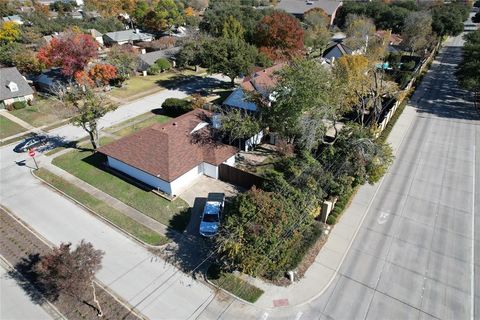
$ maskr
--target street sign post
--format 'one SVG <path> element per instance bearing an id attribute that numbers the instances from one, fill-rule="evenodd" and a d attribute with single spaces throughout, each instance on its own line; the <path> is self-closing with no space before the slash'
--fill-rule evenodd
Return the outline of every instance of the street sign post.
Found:
<path id="1" fill-rule="evenodd" d="M 35 158 L 36 152 L 35 153 L 35 148 L 30 148 L 28 152 L 29 156 L 32 157 L 33 160 L 35 164 L 37 171 L 39 168 Z"/>

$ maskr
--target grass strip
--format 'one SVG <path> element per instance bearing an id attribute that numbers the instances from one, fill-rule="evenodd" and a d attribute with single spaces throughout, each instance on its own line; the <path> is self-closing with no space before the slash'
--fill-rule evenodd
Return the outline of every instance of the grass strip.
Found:
<path id="1" fill-rule="evenodd" d="M 169 242 L 168 238 L 155 232 L 110 206 L 104 202 L 96 198 L 65 180 L 59 177 L 45 169 L 41 168 L 34 173 L 36 175 L 82 204 L 121 229 L 146 243 L 150 245 L 162 245 Z"/>
<path id="2" fill-rule="evenodd" d="M 217 266 L 213 265 L 208 269 L 207 278 L 214 284 L 219 287 L 248 302 L 253 303 L 258 300 L 260 296 L 265 292 L 242 279 L 234 275 L 234 274 L 221 271 Z"/>
<path id="3" fill-rule="evenodd" d="M 106 160 L 104 156 L 98 153 L 92 153 L 89 151 L 75 150 L 59 156 L 53 159 L 52 163 L 91 185 L 132 207 L 163 224 L 181 232 L 185 229 L 190 217 L 188 204 L 180 198 L 170 201 L 155 194 L 149 189 L 144 189 L 108 171 L 102 169 Z"/>

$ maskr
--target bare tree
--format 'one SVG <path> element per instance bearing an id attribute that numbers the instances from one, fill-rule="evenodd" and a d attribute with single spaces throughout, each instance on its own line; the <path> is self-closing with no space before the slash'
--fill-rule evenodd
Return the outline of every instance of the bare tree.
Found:
<path id="1" fill-rule="evenodd" d="M 100 304 L 97 298 L 94 281 L 95 273 L 101 269 L 101 262 L 104 252 L 100 250 L 96 250 L 91 243 L 82 240 L 76 248 L 72 252 L 71 247 L 71 243 L 62 243 L 58 248 L 54 248 L 52 253 L 42 256 L 35 269 L 47 295 L 56 300 L 61 293 L 69 294 L 80 298 L 86 290 L 90 287 L 92 288 L 93 300 L 96 306 L 90 305 L 87 301 L 83 300 L 83 302 L 95 308 L 99 317 L 103 316 L 103 312 Z"/>

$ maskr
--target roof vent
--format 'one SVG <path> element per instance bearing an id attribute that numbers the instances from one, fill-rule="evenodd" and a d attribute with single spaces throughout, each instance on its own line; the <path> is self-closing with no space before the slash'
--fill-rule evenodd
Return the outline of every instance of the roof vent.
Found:
<path id="1" fill-rule="evenodd" d="M 189 133 L 192 134 L 194 132 L 199 130 L 209 125 L 208 124 L 208 123 L 203 121 L 199 123 L 195 126 L 195 128 Z"/>
<path id="2" fill-rule="evenodd" d="M 173 122 L 173 126 L 177 126 L 177 122 Z"/>
<path id="3" fill-rule="evenodd" d="M 15 82 L 11 81 L 10 81 L 7 86 L 10 90 L 12 92 L 17 92 L 19 91 L 18 86 Z"/>

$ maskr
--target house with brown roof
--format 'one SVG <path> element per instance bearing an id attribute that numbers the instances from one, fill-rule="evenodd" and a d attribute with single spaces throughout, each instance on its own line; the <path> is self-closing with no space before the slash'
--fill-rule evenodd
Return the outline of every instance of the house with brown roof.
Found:
<path id="1" fill-rule="evenodd" d="M 201 109 L 197 109 L 173 119 L 166 123 L 153 125 L 124 138 L 117 140 L 98 149 L 99 152 L 105 155 L 109 166 L 150 186 L 169 195 L 178 195 L 189 186 L 194 183 L 197 178 L 203 175 L 218 179 L 219 166 L 223 164 L 234 166 L 237 149 L 219 142 L 212 138 L 212 132 L 215 125 L 212 119 L 213 113 Z"/>

